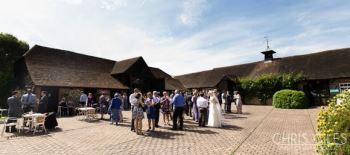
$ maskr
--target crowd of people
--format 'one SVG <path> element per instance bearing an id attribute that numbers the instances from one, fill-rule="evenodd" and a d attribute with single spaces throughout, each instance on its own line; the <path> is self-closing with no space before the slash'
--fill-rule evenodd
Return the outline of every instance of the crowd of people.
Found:
<path id="1" fill-rule="evenodd" d="M 22 117 L 23 114 L 31 112 L 31 113 L 35 112 L 45 114 L 47 115 L 45 122 L 45 128 L 48 129 L 54 129 L 58 124 L 56 118 L 57 106 L 58 105 L 51 102 L 49 102 L 48 95 L 46 91 L 42 91 L 40 96 L 38 99 L 36 95 L 32 93 L 32 89 L 28 88 L 25 94 L 23 95 L 18 91 L 14 91 L 12 92 L 12 96 L 8 98 L 7 102 L 8 106 L 8 116 L 14 118 L 18 118 Z"/>
<path id="2" fill-rule="evenodd" d="M 163 126 L 169 126 L 173 130 L 183 130 L 183 124 L 184 114 L 190 117 L 202 127 L 208 126 L 213 127 L 222 127 L 222 117 L 223 113 L 231 113 L 231 104 L 234 103 L 237 109 L 237 113 L 242 114 L 242 102 L 241 97 L 238 91 L 234 91 L 233 95 L 229 91 L 220 93 L 216 90 L 204 91 L 193 90 L 192 92 L 183 92 L 176 90 L 169 94 L 167 91 L 161 93 L 157 91 L 149 92 L 142 94 L 140 90 L 135 88 L 129 98 L 125 93 L 121 94 L 116 92 L 111 99 L 109 94 L 105 92 L 101 92 L 101 95 L 95 100 L 92 93 L 85 94 L 82 90 L 79 99 L 79 107 L 93 107 L 97 109 L 101 116 L 101 119 L 104 119 L 105 115 L 109 113 L 111 124 L 117 125 L 123 121 L 123 115 L 122 111 L 130 108 L 132 113 L 131 130 L 138 134 L 142 134 L 142 121 L 147 117 L 148 127 L 148 132 L 156 131 L 154 130 L 160 126 L 158 121 L 162 120 Z M 22 95 L 19 91 L 14 91 L 12 96 L 8 99 L 9 109 L 9 117 L 21 117 L 22 113 L 33 112 L 44 113 L 51 117 L 47 124 L 47 128 L 53 128 L 58 125 L 54 114 L 57 112 L 57 104 L 49 103 L 47 93 L 43 90 L 39 99 L 33 94 L 31 89 L 28 89 L 26 94 Z M 68 105 L 67 99 L 63 97 L 58 105 L 63 107 Z M 162 113 L 162 119 L 160 117 Z"/>
<path id="3" fill-rule="evenodd" d="M 132 113 L 131 130 L 138 134 L 142 134 L 142 121 L 145 117 L 144 114 L 145 112 L 148 122 L 148 131 L 154 131 L 156 127 L 159 127 L 158 123 L 159 121 L 159 114 L 162 113 L 163 117 L 163 126 L 172 126 L 171 130 L 183 130 L 183 123 L 184 115 L 190 116 L 197 122 L 199 126 L 204 127 L 207 125 L 211 127 L 222 127 L 222 113 L 231 113 L 231 103 L 235 103 L 237 109 L 237 113 L 242 113 L 242 104 L 241 97 L 238 91 L 235 91 L 233 95 L 228 92 L 222 93 L 218 93 L 217 90 L 205 91 L 201 91 L 193 90 L 193 92 L 180 92 L 178 89 L 169 95 L 168 92 L 164 91 L 161 96 L 158 91 L 148 92 L 144 96 L 137 87 L 129 97 Z M 170 124 L 170 120 L 172 120 L 172 125 Z"/>

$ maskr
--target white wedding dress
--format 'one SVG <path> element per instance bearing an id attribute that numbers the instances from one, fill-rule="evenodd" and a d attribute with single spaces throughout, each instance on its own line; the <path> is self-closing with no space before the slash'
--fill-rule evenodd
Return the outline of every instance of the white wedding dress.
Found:
<path id="1" fill-rule="evenodd" d="M 222 126 L 221 121 L 222 121 L 222 117 L 221 108 L 218 100 L 216 96 L 211 96 L 210 99 L 209 111 L 208 126 L 213 127 L 220 127 Z"/>

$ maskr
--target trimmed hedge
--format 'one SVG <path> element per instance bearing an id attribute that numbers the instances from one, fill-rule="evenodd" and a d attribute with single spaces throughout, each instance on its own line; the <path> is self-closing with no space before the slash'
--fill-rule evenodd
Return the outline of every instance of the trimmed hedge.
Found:
<path id="1" fill-rule="evenodd" d="M 337 95 L 332 99 L 328 103 L 328 107 L 322 107 L 318 115 L 317 122 L 317 132 L 316 136 L 317 148 L 318 153 L 325 155 L 350 155 L 350 92 L 344 92 Z"/>
<path id="2" fill-rule="evenodd" d="M 275 108 L 290 109 L 297 109 L 306 108 L 309 106 L 307 98 L 304 92 L 295 90 L 284 89 L 277 92 L 273 95 L 273 105 Z"/>
<path id="3" fill-rule="evenodd" d="M 283 89 L 294 89 L 294 90 L 298 89 L 298 84 L 305 79 L 305 78 L 302 73 L 286 73 L 282 74 L 264 74 L 251 78 L 253 77 L 248 77 L 239 79 L 238 88 L 241 92 L 244 98 L 249 99 L 256 97 L 260 100 L 261 104 L 267 104 L 267 100 L 272 98 L 275 92 L 276 92 Z"/>

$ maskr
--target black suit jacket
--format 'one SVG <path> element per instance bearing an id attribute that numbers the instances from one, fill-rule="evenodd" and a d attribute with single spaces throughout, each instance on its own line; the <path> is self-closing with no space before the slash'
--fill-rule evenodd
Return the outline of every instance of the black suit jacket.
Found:
<path id="1" fill-rule="evenodd" d="M 48 97 L 47 96 L 43 96 L 40 101 L 39 103 L 38 110 L 39 113 L 47 113 L 48 111 Z"/>

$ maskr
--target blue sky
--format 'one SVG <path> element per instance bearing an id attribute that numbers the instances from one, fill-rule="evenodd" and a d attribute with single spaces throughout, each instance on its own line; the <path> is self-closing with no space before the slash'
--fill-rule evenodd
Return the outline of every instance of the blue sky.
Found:
<path id="1" fill-rule="evenodd" d="M 279 57 L 316 52 L 331 49 L 350 47 L 350 0 L 240 0 L 112 0 L 0 0 L 0 32 L 10 33 L 27 42 L 32 46 L 35 44 L 74 51 L 80 53 L 116 60 L 120 60 L 142 55 L 150 66 L 158 67 L 173 75 L 183 74 L 225 66 L 263 60 L 263 56 L 259 53 L 266 49 L 264 35 L 270 38 L 270 47 L 278 52 L 275 56 Z"/>

